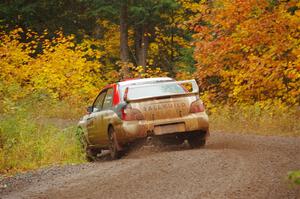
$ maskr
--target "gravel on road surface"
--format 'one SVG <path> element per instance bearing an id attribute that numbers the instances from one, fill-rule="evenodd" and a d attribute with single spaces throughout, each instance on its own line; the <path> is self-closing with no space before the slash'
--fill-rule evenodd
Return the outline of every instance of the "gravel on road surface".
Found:
<path id="1" fill-rule="evenodd" d="M 55 166 L 25 173 L 13 177 L 0 179 L 0 199 L 35 198 L 117 198 L 185 198 L 197 199 L 202 198 L 269 198 L 273 199 L 280 198 L 300 198 L 300 186 L 291 186 L 286 177 L 288 171 L 300 169 L 300 137 L 284 137 L 212 133 L 205 148 L 190 150 L 186 144 L 179 146 L 173 146 L 160 148 L 146 146 L 131 152 L 119 160 L 111 161 L 104 158 L 94 163 L 88 163 L 77 165 Z"/>

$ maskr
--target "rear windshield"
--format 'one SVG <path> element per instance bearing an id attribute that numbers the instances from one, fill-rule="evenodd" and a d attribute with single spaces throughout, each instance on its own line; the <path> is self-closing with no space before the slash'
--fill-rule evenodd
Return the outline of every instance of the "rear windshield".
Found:
<path id="1" fill-rule="evenodd" d="M 155 84 L 147 85 L 139 87 L 133 87 L 135 88 L 130 87 L 129 89 L 128 96 L 126 96 L 130 99 L 147 98 L 150 97 L 163 96 L 177 94 L 181 94 L 186 93 L 186 90 L 180 85 L 174 82 L 174 84 L 158 84 L 160 83 Z M 124 93 L 124 92 L 127 86 L 123 86 L 125 87 L 121 87 L 122 99 L 123 101 Z"/>

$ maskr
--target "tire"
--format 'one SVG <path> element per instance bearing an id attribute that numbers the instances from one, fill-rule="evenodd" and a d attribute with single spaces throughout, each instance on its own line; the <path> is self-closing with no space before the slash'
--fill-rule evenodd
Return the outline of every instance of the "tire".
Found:
<path id="1" fill-rule="evenodd" d="M 121 158 L 121 151 L 119 151 L 117 145 L 118 147 L 118 143 L 117 143 L 115 131 L 113 127 L 109 127 L 108 133 L 109 141 L 109 147 L 111 159 L 114 160 Z"/>
<path id="2" fill-rule="evenodd" d="M 203 135 L 199 133 L 195 133 L 195 134 L 190 135 L 188 139 L 189 144 L 191 148 L 200 148 L 204 146 L 205 146 L 206 142 L 205 137 L 203 137 Z"/>
<path id="3" fill-rule="evenodd" d="M 97 156 L 98 152 L 92 149 L 88 148 L 86 148 L 85 151 L 86 156 L 85 156 L 87 161 L 89 162 L 93 162 L 97 160 Z"/>
<path id="4" fill-rule="evenodd" d="M 92 162 L 96 160 L 97 159 L 97 155 L 99 151 L 99 150 L 92 149 L 88 147 L 88 143 L 85 137 L 82 129 L 80 128 L 78 128 L 77 132 L 77 136 L 81 145 L 82 148 L 85 153 L 85 158 L 88 162 Z"/>

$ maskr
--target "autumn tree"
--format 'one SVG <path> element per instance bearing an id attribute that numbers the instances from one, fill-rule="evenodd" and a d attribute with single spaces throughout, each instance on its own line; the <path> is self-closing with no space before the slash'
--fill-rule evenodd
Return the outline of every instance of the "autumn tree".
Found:
<path id="1" fill-rule="evenodd" d="M 173 10 L 177 8 L 177 4 L 176 1 L 172 0 L 154 1 L 156 0 L 150 1 L 146 0 L 144 1 L 133 1 L 133 2 L 129 9 L 130 13 L 131 23 L 133 27 L 134 31 L 135 55 L 137 65 L 146 66 L 147 64 L 147 59 L 149 44 L 153 38 L 150 37 L 154 35 L 156 25 L 163 23 L 167 20 L 163 16 L 165 15 L 170 15 Z"/>
<path id="2" fill-rule="evenodd" d="M 129 74 L 128 62 L 145 67 L 147 65 L 154 68 L 159 67 L 168 72 L 174 77 L 177 72 L 177 68 L 187 68 L 186 65 L 193 67 L 192 50 L 189 44 L 191 37 L 191 31 L 184 28 L 184 21 L 188 19 L 190 15 L 196 14 L 190 11 L 194 9 L 193 3 L 198 2 L 195 0 L 167 0 L 159 1 L 151 0 L 146 1 L 126 0 L 122 1 L 118 0 L 111 1 L 107 0 L 77 0 L 72 2 L 61 0 L 48 1 L 44 0 L 23 1 L 19 0 L 15 1 L 7 0 L 0 3 L 0 23 L 6 26 L 8 31 L 17 27 L 29 28 L 41 34 L 46 28 L 49 33 L 49 39 L 54 36 L 56 31 L 60 28 L 66 35 L 75 34 L 77 42 L 81 42 L 84 38 L 89 37 L 94 39 L 95 43 L 103 43 L 99 46 L 94 44 L 95 48 L 104 49 L 102 45 L 109 42 L 100 42 L 105 38 L 108 31 L 114 30 L 110 39 L 111 43 L 114 53 L 103 58 L 101 61 L 110 67 L 114 64 L 114 69 L 118 70 L 121 65 L 121 75 L 128 78 Z M 112 38 L 118 40 L 119 43 L 112 41 Z M 116 66 L 117 60 L 120 65 Z"/>
<path id="3" fill-rule="evenodd" d="M 300 40 L 299 30 L 300 20 L 300 2 L 295 0 L 285 1 L 260 1 L 252 0 L 246 1 L 232 0 L 217 0 L 199 4 L 198 8 L 200 12 L 194 19 L 191 25 L 197 33 L 193 36 L 195 40 L 195 51 L 194 56 L 197 63 L 197 76 L 203 90 L 207 95 L 210 100 L 234 103 L 253 103 L 257 101 L 264 101 L 273 100 L 286 103 L 290 105 L 299 104 L 300 88 L 299 48 Z"/>
<path id="4" fill-rule="evenodd" d="M 98 1 L 93 1 L 94 7 L 93 13 L 101 17 L 114 21 L 120 25 L 120 58 L 122 62 L 126 62 L 130 61 L 130 53 L 131 55 L 131 61 L 135 63 L 144 67 L 147 65 L 147 56 L 149 47 L 149 43 L 155 38 L 154 32 L 157 25 L 165 22 L 167 18 L 162 16 L 170 14 L 172 10 L 176 8 L 177 4 L 174 0 L 154 1 L 137 1 L 133 0 L 127 1 L 118 1 L 96 0 Z M 128 31 L 130 28 L 133 32 L 134 50 L 129 52 L 128 36 Z M 123 71 L 127 71 L 125 63 Z"/>

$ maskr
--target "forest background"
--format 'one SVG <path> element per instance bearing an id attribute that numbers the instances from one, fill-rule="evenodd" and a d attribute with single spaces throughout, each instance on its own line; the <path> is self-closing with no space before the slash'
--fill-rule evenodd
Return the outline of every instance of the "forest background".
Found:
<path id="1" fill-rule="evenodd" d="M 179 80 L 195 78 L 199 85 L 203 101 L 210 116 L 212 131 L 240 133 L 253 133 L 267 135 L 300 136 L 300 130 L 300 4 L 297 0 L 140 0 L 5 0 L 0 2 L 0 173 L 13 173 L 52 164 L 84 162 L 83 155 L 76 137 L 76 128 L 65 121 L 77 121 L 103 86 L 126 78 L 168 76 Z"/>

